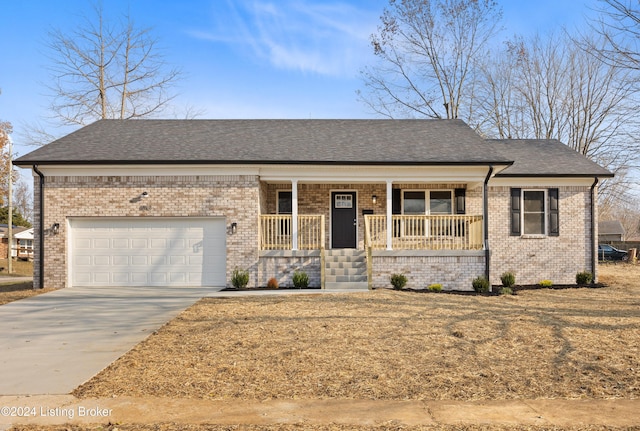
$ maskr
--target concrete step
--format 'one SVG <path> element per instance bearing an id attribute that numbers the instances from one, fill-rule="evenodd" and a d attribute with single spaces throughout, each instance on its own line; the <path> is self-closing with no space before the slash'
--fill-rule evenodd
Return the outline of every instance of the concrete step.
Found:
<path id="1" fill-rule="evenodd" d="M 362 276 L 362 275 L 366 276 L 366 266 L 363 268 L 326 268 L 325 275 L 346 276 Z"/>
<path id="2" fill-rule="evenodd" d="M 368 291 L 368 284 L 366 281 L 362 282 L 333 282 L 325 281 L 325 289 L 330 290 L 357 290 Z"/>
<path id="3" fill-rule="evenodd" d="M 347 268 L 362 269 L 364 268 L 366 271 L 366 261 L 348 262 L 327 262 L 325 261 L 327 269 L 331 268 L 332 269 L 343 269 Z"/>
<path id="4" fill-rule="evenodd" d="M 360 250 L 344 249 L 338 250 L 327 250 L 325 257 L 325 287 L 329 284 L 334 285 L 338 284 L 347 286 L 355 282 L 354 286 L 359 286 L 366 285 L 368 280 L 367 276 L 366 253 Z M 338 287 L 341 288 L 350 288 L 348 287 Z"/>
<path id="5" fill-rule="evenodd" d="M 366 274 L 362 275 L 339 275 L 325 274 L 325 282 L 367 282 L 367 278 Z"/>

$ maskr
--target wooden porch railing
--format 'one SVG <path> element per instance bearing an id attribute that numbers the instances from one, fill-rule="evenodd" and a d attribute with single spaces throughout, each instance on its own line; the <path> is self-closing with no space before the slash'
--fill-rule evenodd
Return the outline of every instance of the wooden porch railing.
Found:
<path id="1" fill-rule="evenodd" d="M 260 215 L 260 250 L 292 250 L 292 215 Z M 319 250 L 324 248 L 325 236 L 325 226 L 324 215 L 298 215 L 298 249 L 303 250 Z"/>
<path id="2" fill-rule="evenodd" d="M 394 215 L 392 219 L 392 249 L 437 250 L 475 250 L 482 249 L 482 234 L 483 224 L 481 215 Z M 366 215 L 365 230 L 365 237 L 372 249 L 387 249 L 387 226 L 386 215 Z"/>

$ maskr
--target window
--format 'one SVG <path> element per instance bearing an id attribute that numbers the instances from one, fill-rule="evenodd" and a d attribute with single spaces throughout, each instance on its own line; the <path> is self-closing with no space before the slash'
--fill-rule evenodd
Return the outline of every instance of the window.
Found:
<path id="1" fill-rule="evenodd" d="M 545 200 L 545 190 L 522 190 L 522 206 L 523 210 L 522 215 L 523 223 L 522 223 L 524 235 L 546 235 Z"/>
<path id="2" fill-rule="evenodd" d="M 405 215 L 448 215 L 453 213 L 453 195 L 451 190 L 434 190 L 428 191 L 423 190 L 419 191 L 402 191 L 402 213 Z M 442 223 L 436 225 L 423 218 L 408 218 L 403 220 L 403 225 L 399 228 L 393 230 L 402 232 L 403 236 L 419 236 L 434 235 L 440 235 L 443 228 Z"/>
<path id="3" fill-rule="evenodd" d="M 444 215 L 452 214 L 452 192 L 449 190 L 434 190 L 430 191 L 403 191 L 403 203 L 402 207 L 404 215 L 446 214 Z M 428 209 L 426 203 L 427 195 L 429 200 Z"/>
<path id="4" fill-rule="evenodd" d="M 292 214 L 292 191 L 278 191 L 278 203 L 277 214 Z"/>
<path id="5" fill-rule="evenodd" d="M 403 198 L 403 214 L 408 215 L 422 215 L 426 214 L 425 197 L 425 191 L 405 191 Z"/>
<path id="6" fill-rule="evenodd" d="M 292 191 L 278 191 L 277 210 L 278 214 L 288 215 L 292 214 Z M 281 235 L 289 235 L 291 231 L 290 220 L 280 220 L 279 233 Z"/>
<path id="7" fill-rule="evenodd" d="M 537 236 L 559 236 L 559 194 L 557 188 L 547 189 L 525 189 L 513 188 L 511 191 L 511 236 L 518 236 L 526 235 Z"/>
<path id="8" fill-rule="evenodd" d="M 452 214 L 452 206 L 451 191 L 430 191 L 430 214 L 446 214 L 444 215 Z"/>
<path id="9" fill-rule="evenodd" d="M 350 194 L 336 194 L 335 196 L 335 200 L 334 207 L 337 209 L 348 209 L 353 208 L 353 196 Z"/>

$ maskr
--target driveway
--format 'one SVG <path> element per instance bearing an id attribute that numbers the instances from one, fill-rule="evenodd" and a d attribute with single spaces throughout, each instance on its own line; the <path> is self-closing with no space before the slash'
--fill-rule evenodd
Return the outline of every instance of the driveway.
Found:
<path id="1" fill-rule="evenodd" d="M 180 312 L 216 289 L 152 287 L 82 288 L 75 287 L 55 291 L 0 306 L 0 395 L 66 394 L 95 375 Z"/>

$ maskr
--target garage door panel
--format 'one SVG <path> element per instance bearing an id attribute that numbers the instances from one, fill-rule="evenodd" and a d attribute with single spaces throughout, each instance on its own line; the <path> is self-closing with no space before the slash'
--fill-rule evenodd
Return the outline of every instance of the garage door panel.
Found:
<path id="1" fill-rule="evenodd" d="M 166 219 L 125 219 L 70 219 L 72 256 L 71 285 L 120 285 L 161 286 L 165 285 L 182 286 L 224 286 L 226 279 L 226 233 L 225 222 L 223 218 L 182 219 L 178 218 Z"/>
<path id="2" fill-rule="evenodd" d="M 148 256 L 142 255 L 144 256 L 131 256 L 131 265 L 136 266 L 147 266 L 148 264 Z"/>

